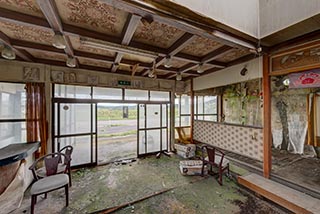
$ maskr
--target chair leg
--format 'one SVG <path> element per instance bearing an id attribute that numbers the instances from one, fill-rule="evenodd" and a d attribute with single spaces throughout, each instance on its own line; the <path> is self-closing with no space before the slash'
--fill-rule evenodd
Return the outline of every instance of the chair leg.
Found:
<path id="1" fill-rule="evenodd" d="M 223 172 L 221 168 L 219 168 L 219 180 L 218 181 L 221 186 L 222 186 L 222 174 Z"/>
<path id="2" fill-rule="evenodd" d="M 69 203 L 69 185 L 68 183 L 65 187 L 66 202 L 66 207 L 68 207 Z"/>
<path id="3" fill-rule="evenodd" d="M 71 170 L 69 170 L 68 173 L 69 178 L 69 182 L 70 188 L 72 186 L 71 175 Z"/>
<path id="4" fill-rule="evenodd" d="M 31 198 L 31 214 L 34 214 L 34 207 L 36 203 L 36 195 L 32 195 Z"/>
<path id="5" fill-rule="evenodd" d="M 47 199 L 47 193 L 44 194 L 44 199 Z"/>
<path id="6" fill-rule="evenodd" d="M 203 178 L 204 174 L 204 164 L 205 166 L 204 162 L 202 165 L 201 175 Z"/>

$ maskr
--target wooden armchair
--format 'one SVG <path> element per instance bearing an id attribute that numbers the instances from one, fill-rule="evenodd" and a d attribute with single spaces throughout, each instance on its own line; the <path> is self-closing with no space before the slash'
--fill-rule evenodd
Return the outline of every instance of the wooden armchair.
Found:
<path id="1" fill-rule="evenodd" d="M 32 172 L 35 180 L 37 180 L 32 185 L 30 190 L 31 196 L 31 214 L 35 213 L 34 212 L 34 207 L 37 201 L 37 196 L 45 193 L 45 198 L 47 197 L 47 193 L 61 188 L 65 188 L 66 200 L 66 206 L 68 206 L 69 200 L 69 176 L 66 174 L 57 174 L 59 162 L 61 162 L 62 157 L 67 164 L 70 164 L 70 160 L 65 154 L 61 153 L 52 153 L 41 157 L 34 162 L 29 168 Z M 36 166 L 42 161 L 46 170 L 46 176 L 41 178 L 37 175 Z"/>
<path id="2" fill-rule="evenodd" d="M 222 184 L 222 176 L 224 171 L 227 170 L 228 176 L 229 174 L 229 160 L 223 157 L 226 155 L 220 150 L 214 147 L 207 146 L 203 146 L 202 149 L 202 158 L 201 156 L 202 164 L 202 170 L 201 174 L 203 177 L 204 173 L 204 166 L 209 164 L 212 172 L 212 167 L 216 167 L 218 170 L 218 176 L 219 174 L 218 182 L 221 186 Z M 206 156 L 207 153 L 207 158 Z"/>
<path id="3" fill-rule="evenodd" d="M 59 150 L 58 153 L 62 153 L 64 154 L 66 158 L 62 158 L 65 160 L 60 159 L 58 165 L 56 174 L 61 174 L 63 173 L 68 174 L 69 178 L 69 182 L 70 186 L 72 186 L 71 175 L 71 164 L 73 148 L 72 146 L 68 145 Z M 34 165 L 35 172 L 37 177 L 38 176 L 39 178 L 43 178 L 47 176 L 47 171 L 43 164 L 42 165 L 40 160 L 35 167 Z M 40 164 L 40 168 L 39 166 Z"/>

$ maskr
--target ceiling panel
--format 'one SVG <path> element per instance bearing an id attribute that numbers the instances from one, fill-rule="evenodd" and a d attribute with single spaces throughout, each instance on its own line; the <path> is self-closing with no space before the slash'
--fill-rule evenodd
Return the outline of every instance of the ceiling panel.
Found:
<path id="1" fill-rule="evenodd" d="M 175 59 L 172 59 L 171 62 L 172 67 L 177 68 L 179 68 L 187 64 L 188 64 L 188 62 Z"/>
<path id="2" fill-rule="evenodd" d="M 78 60 L 80 64 L 92 66 L 101 67 L 110 69 L 111 68 L 111 64 L 103 61 L 95 60 L 86 58 L 78 57 Z"/>
<path id="3" fill-rule="evenodd" d="M 217 61 L 224 62 L 229 62 L 244 56 L 250 54 L 251 52 L 249 50 L 245 49 L 234 49 L 229 52 L 225 54 L 221 57 L 217 59 Z"/>
<path id="4" fill-rule="evenodd" d="M 58 61 L 62 61 L 66 62 L 67 58 L 68 57 L 64 54 L 55 53 L 43 51 L 31 49 L 26 49 L 32 56 L 38 59 L 45 59 Z"/>
<path id="5" fill-rule="evenodd" d="M 132 40 L 138 42 L 157 47 L 166 48 L 168 48 L 177 40 L 184 34 L 184 32 L 174 27 L 161 23 L 153 21 L 152 23 L 144 22 L 140 22 L 135 32 Z"/>
<path id="6" fill-rule="evenodd" d="M 82 44 L 81 45 L 80 39 L 79 37 L 71 36 L 69 36 L 72 46 L 75 50 L 86 52 L 102 55 L 107 56 L 113 57 L 115 56 L 115 52 L 113 52 L 103 49 L 92 47 L 86 46 Z"/>
<path id="7" fill-rule="evenodd" d="M 0 0 L 0 7 L 3 8 L 14 11 L 30 15 L 40 17 L 44 17 L 44 15 L 42 13 L 40 8 L 36 2 L 36 0 Z"/>
<path id="8" fill-rule="evenodd" d="M 202 57 L 207 54 L 216 49 L 222 46 L 221 44 L 215 41 L 210 39 L 197 36 L 196 38 L 191 41 L 191 43 L 186 46 L 181 52 L 186 54 L 190 54 L 190 55 Z"/>
<path id="9" fill-rule="evenodd" d="M 110 35 L 116 36 L 120 36 L 128 15 L 128 13 L 112 7 L 99 1 L 95 0 L 55 0 L 61 18 L 64 23 L 73 25 L 90 30 L 96 31 Z"/>
<path id="10" fill-rule="evenodd" d="M 1 31 L 9 37 L 13 39 L 21 40 L 31 42 L 49 45 L 53 44 L 52 43 L 52 39 L 54 34 L 52 30 L 51 29 L 41 28 L 25 25 L 19 25 L 13 22 L 9 22 L 0 20 L 0 27 Z"/>

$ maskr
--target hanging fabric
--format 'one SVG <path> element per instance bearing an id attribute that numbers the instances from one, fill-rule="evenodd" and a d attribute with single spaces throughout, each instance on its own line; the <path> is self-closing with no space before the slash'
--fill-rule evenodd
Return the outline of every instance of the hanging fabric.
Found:
<path id="1" fill-rule="evenodd" d="M 26 107 L 27 129 L 27 141 L 29 142 L 40 141 L 40 156 L 45 155 L 47 150 L 48 130 L 48 125 L 46 115 L 45 89 L 45 83 L 26 83 Z"/>
<path id="2" fill-rule="evenodd" d="M 307 144 L 313 146 L 320 146 L 319 142 L 317 140 L 317 99 L 317 95 L 312 93 L 307 96 L 307 102 L 308 120 L 308 135 Z"/>

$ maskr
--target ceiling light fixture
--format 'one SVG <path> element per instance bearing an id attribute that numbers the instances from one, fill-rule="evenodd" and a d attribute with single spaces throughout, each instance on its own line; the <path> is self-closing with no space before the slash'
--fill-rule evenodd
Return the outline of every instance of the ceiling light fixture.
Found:
<path id="1" fill-rule="evenodd" d="M 148 77 L 153 78 L 155 76 L 153 70 L 149 69 L 148 72 Z"/>
<path id="2" fill-rule="evenodd" d="M 181 72 L 178 72 L 176 76 L 176 80 L 179 81 L 183 80 L 182 79 L 182 77 Z"/>
<path id="3" fill-rule="evenodd" d="M 76 67 L 76 59 L 73 57 L 68 57 L 66 63 L 67 66 L 72 68 Z"/>
<path id="4" fill-rule="evenodd" d="M 5 45 L 1 52 L 1 56 L 6 59 L 13 60 L 16 58 L 16 54 L 15 53 L 12 49 L 11 47 Z"/>
<path id="5" fill-rule="evenodd" d="M 62 34 L 58 32 L 56 33 L 55 34 L 53 38 L 52 45 L 57 48 L 60 49 L 65 49 L 66 47 L 66 42 Z"/>
<path id="6" fill-rule="evenodd" d="M 204 72 L 203 65 L 203 63 L 199 63 L 197 70 L 197 74 L 198 73 L 200 74 Z"/>
<path id="7" fill-rule="evenodd" d="M 170 55 L 167 55 L 165 59 L 164 67 L 168 68 L 172 67 L 172 62 L 171 64 L 172 59 Z"/>

